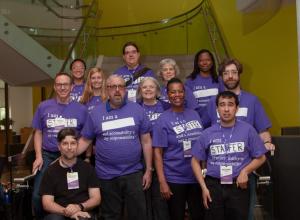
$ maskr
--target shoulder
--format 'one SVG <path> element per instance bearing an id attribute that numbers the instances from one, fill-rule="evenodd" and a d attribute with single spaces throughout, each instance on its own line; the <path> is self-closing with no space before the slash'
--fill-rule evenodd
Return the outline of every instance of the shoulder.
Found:
<path id="1" fill-rule="evenodd" d="M 113 74 L 115 74 L 119 75 L 123 72 L 128 70 L 126 66 L 125 65 L 123 66 L 118 68 Z"/>

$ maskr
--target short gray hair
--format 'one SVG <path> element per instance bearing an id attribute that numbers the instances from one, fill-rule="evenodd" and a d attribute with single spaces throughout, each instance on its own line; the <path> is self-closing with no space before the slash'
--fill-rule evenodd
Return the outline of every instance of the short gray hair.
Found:
<path id="1" fill-rule="evenodd" d="M 159 64 L 159 70 L 157 74 L 161 79 L 162 77 L 161 73 L 163 68 L 166 64 L 169 64 L 173 66 L 175 70 L 175 76 L 177 76 L 181 73 L 180 72 L 179 68 L 175 60 L 171 58 L 166 58 L 162 60 L 161 60 Z"/>
<path id="2" fill-rule="evenodd" d="M 161 94 L 160 93 L 160 86 L 158 82 L 155 78 L 151 77 L 144 77 L 140 82 L 137 90 L 137 93 L 136 97 L 138 101 L 142 101 L 141 89 L 144 83 L 148 80 L 152 81 L 156 86 L 156 95 L 157 99 Z"/>

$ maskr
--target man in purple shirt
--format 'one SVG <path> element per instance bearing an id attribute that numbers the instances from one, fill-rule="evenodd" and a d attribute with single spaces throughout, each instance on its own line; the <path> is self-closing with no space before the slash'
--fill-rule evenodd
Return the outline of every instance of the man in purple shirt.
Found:
<path id="1" fill-rule="evenodd" d="M 271 135 L 268 130 L 271 126 L 271 122 L 266 114 L 262 105 L 257 97 L 241 89 L 240 82 L 240 75 L 243 71 L 243 67 L 238 60 L 234 59 L 225 59 L 222 63 L 219 68 L 219 75 L 221 75 L 223 80 L 224 86 L 226 91 L 231 91 L 237 95 L 239 99 L 239 108 L 235 116 L 240 120 L 245 121 L 252 125 L 256 130 L 264 143 L 266 149 L 270 150 L 272 153 L 275 149 L 275 147 L 271 141 Z M 202 118 L 206 127 L 208 121 L 215 123 L 219 120 L 219 116 L 216 110 L 215 97 L 213 97 L 210 101 L 204 114 Z M 250 180 L 251 184 L 251 192 L 249 216 L 248 220 L 253 220 L 254 207 L 256 198 L 255 189 L 255 179 L 253 175 L 252 175 Z"/>
<path id="2" fill-rule="evenodd" d="M 36 111 L 32 122 L 32 126 L 35 130 L 34 137 L 34 146 L 36 158 L 33 164 L 32 172 L 37 173 L 35 178 L 33 196 L 34 212 L 35 210 L 36 219 L 42 218 L 43 212 L 40 199 L 39 190 L 41 179 L 45 171 L 50 164 L 59 157 L 60 154 L 57 146 L 57 134 L 63 127 L 74 127 L 78 132 L 82 129 L 88 113 L 85 106 L 70 100 L 70 94 L 72 86 L 72 77 L 66 73 L 58 73 L 54 80 L 54 89 L 56 96 L 55 98 L 47 100 L 41 103 Z"/>
<path id="3" fill-rule="evenodd" d="M 140 63 L 140 54 L 138 46 L 133 42 L 127 42 L 123 47 L 122 51 L 125 64 L 124 66 L 116 70 L 115 73 L 116 74 L 124 78 L 124 79 L 127 84 L 130 80 L 131 82 L 127 87 L 128 92 L 127 96 L 128 100 L 135 102 L 136 102 L 136 93 L 138 86 L 139 82 L 145 77 L 156 77 L 151 69 L 146 70 L 144 74 L 134 80 L 133 77 L 135 73 L 136 73 L 146 67 Z"/>
<path id="4" fill-rule="evenodd" d="M 216 123 L 202 132 L 197 142 L 192 149 L 192 167 L 195 175 L 202 189 L 203 204 L 207 208 L 205 220 L 234 220 L 247 219 L 248 215 L 249 201 L 248 176 L 250 174 L 264 163 L 266 150 L 263 143 L 254 128 L 247 123 L 239 120 L 235 116 L 238 111 L 239 101 L 237 95 L 230 91 L 223 91 L 216 98 L 217 111 L 220 116 L 220 123 Z M 207 161 L 207 173 L 204 181 L 201 168 L 200 161 Z"/>
<path id="5" fill-rule="evenodd" d="M 268 130 L 272 125 L 268 117 L 265 112 L 263 107 L 257 97 L 252 94 L 245 91 L 241 89 L 240 84 L 240 75 L 244 69 L 237 59 L 225 59 L 219 68 L 219 75 L 221 75 L 225 86 L 225 90 L 230 91 L 234 93 L 238 96 L 239 102 L 239 108 L 236 114 L 237 119 L 248 122 L 250 124 L 255 128 L 265 145 L 268 150 L 274 150 L 275 146 L 271 142 L 271 135 Z M 214 124 L 220 120 L 220 117 L 216 109 L 215 100 L 217 99 L 213 97 L 208 104 L 206 114 L 202 119 L 205 127 L 210 124 Z"/>
<path id="6" fill-rule="evenodd" d="M 84 76 L 86 68 L 86 64 L 85 64 L 84 60 L 77 58 L 72 61 L 70 65 L 70 69 L 73 80 L 73 86 L 70 95 L 71 100 L 79 102 L 81 97 L 82 96 L 85 84 L 84 80 Z"/>
<path id="7" fill-rule="evenodd" d="M 144 192 L 142 192 L 150 187 L 152 176 L 152 143 L 150 135 L 151 128 L 151 124 L 142 107 L 136 103 L 126 101 L 126 90 L 125 81 L 121 76 L 111 75 L 107 80 L 107 92 L 109 99 L 108 101 L 95 107 L 95 109 L 91 112 L 85 125 L 81 133 L 82 137 L 79 141 L 79 145 L 78 154 L 85 150 L 95 137 L 96 139 L 95 151 L 96 157 L 96 172 L 99 178 L 102 192 L 103 202 L 101 208 L 101 214 L 104 219 L 113 219 L 120 220 L 122 212 L 122 206 L 125 201 L 128 214 L 128 219 L 133 219 L 142 220 L 146 219 L 146 206 Z M 143 175 L 142 152 L 145 160 L 145 172 Z"/>

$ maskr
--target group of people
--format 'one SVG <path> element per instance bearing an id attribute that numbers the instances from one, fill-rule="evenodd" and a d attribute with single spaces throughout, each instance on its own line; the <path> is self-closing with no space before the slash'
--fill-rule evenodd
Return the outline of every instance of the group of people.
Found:
<path id="1" fill-rule="evenodd" d="M 105 220 L 119 220 L 124 216 L 128 219 L 153 220 L 183 220 L 188 209 L 190 219 L 253 219 L 253 211 L 255 200 L 255 178 L 251 173 L 264 163 L 266 151 L 275 149 L 269 131 L 271 123 L 257 97 L 241 89 L 240 84 L 240 75 L 244 69 L 237 59 L 227 59 L 217 68 L 213 54 L 205 49 L 198 52 L 195 56 L 193 71 L 184 83 L 178 77 L 180 72 L 175 60 L 167 58 L 160 62 L 157 77 L 153 71 L 140 63 L 140 50 L 134 42 L 127 42 L 122 49 L 125 65 L 107 77 L 100 68 L 92 68 L 84 78 L 86 67 L 84 60 L 76 59 L 70 65 L 71 75 L 62 72 L 57 74 L 54 80 L 55 97 L 40 103 L 33 118 L 35 158 L 32 171 L 36 173 L 33 196 L 33 203 L 36 219 L 96 219 L 97 213 L 95 209 L 100 205 L 101 218 Z M 157 78 L 162 82 L 161 87 Z"/>

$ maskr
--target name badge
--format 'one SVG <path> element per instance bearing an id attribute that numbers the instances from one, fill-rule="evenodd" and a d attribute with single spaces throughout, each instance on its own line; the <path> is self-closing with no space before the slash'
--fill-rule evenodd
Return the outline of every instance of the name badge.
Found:
<path id="1" fill-rule="evenodd" d="M 131 89 L 129 90 L 128 91 L 128 100 L 134 102 L 136 102 L 136 90 L 132 89 Z"/>
<path id="2" fill-rule="evenodd" d="M 191 141 L 187 140 L 189 141 L 183 141 L 183 145 L 184 157 L 186 158 L 187 157 L 191 157 L 192 156 L 191 153 Z"/>
<path id="3" fill-rule="evenodd" d="M 78 172 L 68 172 L 67 175 L 67 180 L 68 190 L 74 189 L 78 189 L 79 187 L 79 183 Z"/>
<path id="4" fill-rule="evenodd" d="M 220 174 L 221 184 L 231 184 L 233 183 L 233 179 L 232 177 L 233 173 L 232 166 L 227 166 L 221 165 L 220 168 Z"/>

